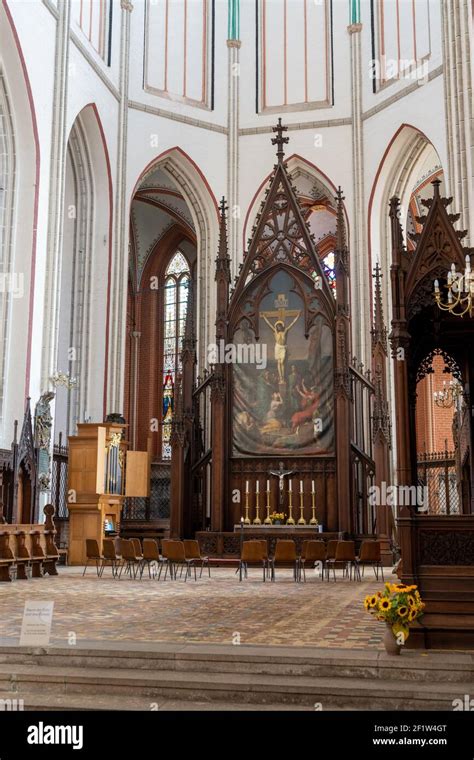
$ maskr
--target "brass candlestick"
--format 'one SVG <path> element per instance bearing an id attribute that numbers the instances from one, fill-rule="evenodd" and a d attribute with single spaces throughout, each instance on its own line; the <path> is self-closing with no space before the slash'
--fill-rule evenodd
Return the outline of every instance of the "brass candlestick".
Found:
<path id="1" fill-rule="evenodd" d="M 260 492 L 256 491 L 256 496 L 255 517 L 253 521 L 253 524 L 257 525 L 261 525 L 261 520 L 259 517 L 259 493 Z"/>
<path id="2" fill-rule="evenodd" d="M 315 514 L 315 494 L 313 490 L 312 495 L 312 508 L 311 506 L 312 512 L 312 516 L 310 520 L 310 525 L 318 525 L 318 521 Z"/>
<path id="3" fill-rule="evenodd" d="M 272 522 L 270 518 L 270 490 L 266 490 L 267 498 L 266 510 L 267 514 L 265 519 L 264 522 L 265 525 L 272 525 Z"/>
<path id="4" fill-rule="evenodd" d="M 303 492 L 300 491 L 300 517 L 297 524 L 300 525 L 306 525 L 306 522 L 304 518 L 304 496 Z"/>
<path id="5" fill-rule="evenodd" d="M 292 525 L 296 524 L 294 518 L 293 520 L 292 511 L 292 491 L 288 491 L 289 503 L 289 516 L 287 522 L 287 524 Z"/>
<path id="6" fill-rule="evenodd" d="M 244 524 L 246 525 L 250 525 L 251 521 L 249 517 L 249 506 L 248 499 L 249 495 L 248 491 L 246 491 L 245 496 L 245 515 Z"/>

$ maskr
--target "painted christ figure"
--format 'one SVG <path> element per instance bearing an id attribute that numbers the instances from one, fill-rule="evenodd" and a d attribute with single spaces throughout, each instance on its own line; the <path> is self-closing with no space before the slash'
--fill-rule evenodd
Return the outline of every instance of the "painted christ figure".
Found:
<path id="1" fill-rule="evenodd" d="M 272 324 L 267 318 L 263 312 L 261 314 L 264 320 L 273 333 L 275 342 L 274 353 L 275 360 L 277 364 L 279 383 L 285 383 L 285 371 L 287 347 L 287 334 L 296 322 L 301 314 L 301 310 L 299 310 L 297 314 L 286 328 L 283 319 L 278 319 Z"/>

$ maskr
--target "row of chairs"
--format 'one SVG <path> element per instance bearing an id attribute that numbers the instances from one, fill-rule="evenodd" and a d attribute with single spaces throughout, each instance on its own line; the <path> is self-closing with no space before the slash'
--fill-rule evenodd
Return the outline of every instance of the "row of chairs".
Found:
<path id="1" fill-rule="evenodd" d="M 295 582 L 303 579 L 306 583 L 306 566 L 314 567 L 319 562 L 322 581 L 326 575 L 328 582 L 331 568 L 336 582 L 336 566 L 342 566 L 343 572 L 343 577 L 360 581 L 366 565 L 372 566 L 377 580 L 380 572 L 384 581 L 380 544 L 376 541 L 362 541 L 358 556 L 356 554 L 354 541 L 341 541 L 331 540 L 327 542 L 320 540 L 308 540 L 303 542 L 300 555 L 298 557 L 295 541 L 283 539 L 277 541 L 273 558 L 268 556 L 268 546 L 266 540 L 253 539 L 243 542 L 238 570 L 240 582 L 243 576 L 247 577 L 249 565 L 262 567 L 264 582 L 268 576 L 273 582 L 275 578 L 275 567 L 279 565 L 293 568 L 293 577 Z"/>
<path id="2" fill-rule="evenodd" d="M 153 539 L 143 539 L 143 546 L 138 538 L 118 539 L 118 548 L 113 539 L 104 539 L 102 554 L 98 542 L 94 539 L 86 539 L 86 562 L 83 573 L 84 576 L 90 563 L 95 564 L 98 577 L 102 577 L 104 571 L 107 566 L 111 566 L 112 576 L 120 579 L 124 571 L 133 579 L 142 578 L 145 567 L 147 567 L 149 576 L 160 580 L 163 568 L 165 568 L 164 581 L 169 571 L 170 579 L 176 580 L 179 567 L 181 577 L 185 568 L 185 582 L 194 569 L 194 579 L 197 580 L 197 566 L 200 566 L 200 578 L 206 565 L 210 576 L 209 557 L 201 555 L 198 541 L 194 540 L 181 541 L 168 539 L 162 540 L 162 552 L 160 553 L 158 542 Z"/>

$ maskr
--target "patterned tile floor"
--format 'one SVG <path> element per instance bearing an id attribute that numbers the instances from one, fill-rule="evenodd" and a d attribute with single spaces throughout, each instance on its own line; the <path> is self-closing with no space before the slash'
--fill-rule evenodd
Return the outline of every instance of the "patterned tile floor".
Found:
<path id="1" fill-rule="evenodd" d="M 322 582 L 314 571 L 307 572 L 307 583 L 293 583 L 290 570 L 278 568 L 276 582 L 263 584 L 258 569 L 250 569 L 248 579 L 240 584 L 233 568 L 213 568 L 211 580 L 203 575 L 202 580 L 155 581 L 144 575 L 142 581 L 129 579 L 123 575 L 121 580 L 112 579 L 108 568 L 100 580 L 92 567 L 82 578 L 82 568 L 59 567 L 59 576 L 0 585 L 0 638 L 18 639 L 25 600 L 54 600 L 52 640 L 65 640 L 71 631 L 76 634 L 78 646 L 81 640 L 232 643 L 238 633 L 241 644 L 290 645 L 382 650 L 382 627 L 362 608 L 365 595 L 381 588 L 381 581 L 376 582 L 371 570 L 361 583 L 350 582 L 337 573 L 338 581 Z"/>

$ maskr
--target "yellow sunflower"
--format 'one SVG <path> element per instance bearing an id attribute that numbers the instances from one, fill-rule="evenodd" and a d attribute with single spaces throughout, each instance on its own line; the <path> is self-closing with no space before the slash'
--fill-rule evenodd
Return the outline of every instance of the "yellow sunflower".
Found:
<path id="1" fill-rule="evenodd" d="M 373 595 L 374 596 L 369 597 L 369 606 L 371 607 L 375 607 L 377 604 L 377 600 L 378 602 L 377 596 Z"/>
<path id="2" fill-rule="evenodd" d="M 411 622 L 415 619 L 417 615 L 417 611 L 413 608 L 409 610 L 408 617 L 409 622 Z"/>
<path id="3" fill-rule="evenodd" d="M 416 602 L 414 597 L 410 594 L 407 598 L 407 602 L 409 606 L 410 607 L 414 607 L 416 606 Z"/>
<path id="4" fill-rule="evenodd" d="M 391 606 L 391 602 L 390 601 L 387 597 L 383 597 L 379 602 L 379 609 L 384 611 L 388 611 L 389 610 Z"/>
<path id="5" fill-rule="evenodd" d="M 408 607 L 405 605 L 401 605 L 397 610 L 397 614 L 401 617 L 406 617 L 406 616 L 408 613 Z"/>

